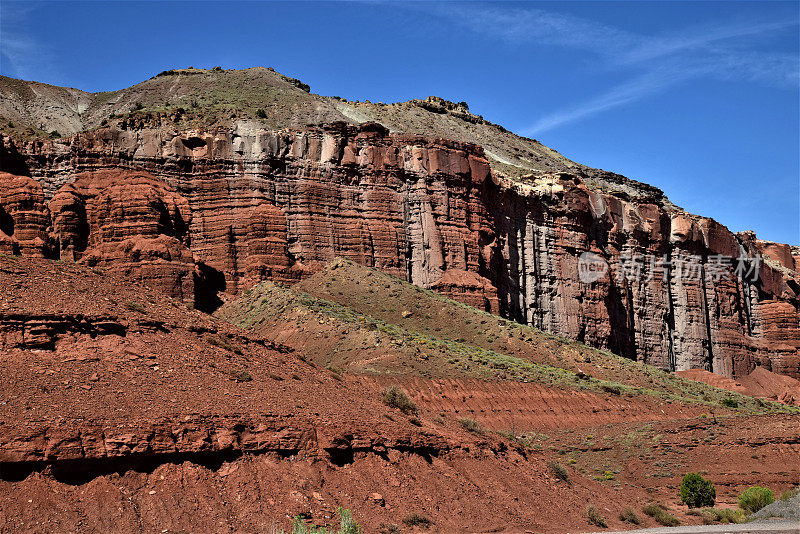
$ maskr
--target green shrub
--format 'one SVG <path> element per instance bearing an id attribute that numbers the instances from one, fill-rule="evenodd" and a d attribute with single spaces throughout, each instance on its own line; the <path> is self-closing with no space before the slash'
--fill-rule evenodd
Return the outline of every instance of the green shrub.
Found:
<path id="1" fill-rule="evenodd" d="M 738 402 L 736 399 L 730 398 L 726 398 L 721 401 L 721 405 L 731 408 L 738 408 Z"/>
<path id="2" fill-rule="evenodd" d="M 361 534 L 361 527 L 353 520 L 350 510 L 339 507 L 337 511 L 340 517 L 340 523 L 339 534 Z"/>
<path id="3" fill-rule="evenodd" d="M 292 527 L 291 534 L 327 534 L 327 529 L 319 529 L 312 525 L 307 525 L 301 517 L 295 517 L 292 522 Z M 285 531 L 281 530 L 277 532 L 280 534 L 285 534 Z"/>
<path id="4" fill-rule="evenodd" d="M 474 419 L 464 417 L 466 418 L 459 418 L 458 421 L 461 426 L 466 430 L 472 433 L 479 434 L 483 434 L 484 430 L 480 423 Z"/>
<path id="5" fill-rule="evenodd" d="M 663 505 L 652 503 L 647 505 L 643 508 L 643 512 L 654 519 L 658 523 L 665 526 L 677 526 L 681 523 L 676 517 L 668 513 Z"/>
<path id="6" fill-rule="evenodd" d="M 684 477 L 681 486 L 680 492 L 681 500 L 691 508 L 709 507 L 714 505 L 716 496 L 716 492 L 714 486 L 710 481 L 705 479 L 698 473 L 687 473 Z"/>
<path id="7" fill-rule="evenodd" d="M 690 515 L 698 515 L 702 517 L 704 524 L 712 524 L 716 523 L 731 524 L 736 524 L 743 523 L 746 519 L 741 510 L 727 509 L 707 508 L 699 511 L 691 510 Z"/>
<path id="8" fill-rule="evenodd" d="M 567 470 L 563 465 L 558 462 L 554 461 L 550 461 L 547 465 L 552 474 L 558 479 L 563 481 L 569 483 L 569 474 Z"/>
<path id="9" fill-rule="evenodd" d="M 264 119 L 267 118 L 267 114 L 265 110 L 263 109 L 258 109 L 255 114 L 256 114 L 256 117 Z"/>
<path id="10" fill-rule="evenodd" d="M 407 414 L 414 413 L 418 410 L 415 404 L 405 392 L 397 386 L 391 386 L 382 390 L 382 399 L 384 404 L 390 407 L 396 408 Z"/>
<path id="11" fill-rule="evenodd" d="M 407 516 L 403 519 L 403 523 L 411 527 L 418 526 L 426 528 L 430 527 L 433 523 L 433 521 L 427 517 L 417 513 L 412 513 Z"/>
<path id="12" fill-rule="evenodd" d="M 631 507 L 627 507 L 619 513 L 619 518 L 621 521 L 637 525 L 641 524 L 641 520 Z"/>
<path id="13" fill-rule="evenodd" d="M 339 508 L 337 511 L 340 517 L 340 526 L 339 530 L 331 529 L 330 534 L 361 534 L 361 528 L 353 519 L 350 510 Z M 324 527 L 318 527 L 314 525 L 310 525 L 306 524 L 302 517 L 298 516 L 292 520 L 292 529 L 291 534 L 329 534 L 328 529 Z M 285 534 L 285 531 L 281 530 L 272 530 L 277 534 Z"/>
<path id="14" fill-rule="evenodd" d="M 664 511 L 663 506 L 656 503 L 650 503 L 643 507 L 642 512 L 651 517 L 655 517 L 655 515 L 659 513 Z"/>
<path id="15" fill-rule="evenodd" d="M 604 517 L 600 513 L 595 507 L 590 505 L 588 507 L 586 512 L 589 523 L 602 528 L 607 528 L 607 524 Z"/>
<path id="16" fill-rule="evenodd" d="M 749 514 L 754 513 L 775 501 L 774 493 L 770 490 L 766 488 L 758 486 L 753 486 L 744 491 L 739 497 L 738 501 L 740 508 Z"/>
<path id="17" fill-rule="evenodd" d="M 780 496 L 780 500 L 782 501 L 786 501 L 790 499 L 799 493 L 800 493 L 800 488 L 794 488 L 796 489 L 787 490 L 783 492 Z"/>

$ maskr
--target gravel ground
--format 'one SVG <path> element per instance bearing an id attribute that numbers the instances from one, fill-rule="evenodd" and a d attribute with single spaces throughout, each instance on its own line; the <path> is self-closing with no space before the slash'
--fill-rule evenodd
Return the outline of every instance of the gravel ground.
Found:
<path id="1" fill-rule="evenodd" d="M 773 518 L 780 518 L 800 521 L 800 491 L 788 500 L 777 500 L 771 504 L 763 508 L 751 516 L 751 519 L 758 521 Z M 797 527 L 800 529 L 800 525 Z"/>

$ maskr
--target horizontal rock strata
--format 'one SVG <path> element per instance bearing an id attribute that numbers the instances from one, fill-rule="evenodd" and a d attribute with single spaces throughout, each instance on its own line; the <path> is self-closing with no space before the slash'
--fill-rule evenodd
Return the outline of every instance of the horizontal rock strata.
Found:
<path id="1" fill-rule="evenodd" d="M 55 256 L 119 270 L 177 296 L 206 302 L 220 290 L 232 296 L 263 278 L 291 284 L 337 256 L 374 267 L 474 306 L 668 370 L 699 368 L 727 376 L 743 376 L 758 366 L 800 378 L 800 288 L 796 249 L 762 241 L 749 234 L 734 234 L 715 221 L 589 189 L 575 175 L 556 173 L 513 182 L 492 171 L 481 147 L 465 143 L 392 134 L 376 123 L 355 127 L 337 123 L 298 131 L 256 131 L 243 124 L 232 130 L 198 131 L 99 129 L 64 140 L 38 141 L 15 147 L 5 137 L 0 169 L 24 169 L 33 179 L 1 175 L 32 190 L 23 209 L 18 193 L 2 196 L 4 220 L 14 220 L 14 236 L 3 229 L 5 242 L 15 242 L 19 252 Z M 587 257 L 600 271 L 586 279 Z"/>

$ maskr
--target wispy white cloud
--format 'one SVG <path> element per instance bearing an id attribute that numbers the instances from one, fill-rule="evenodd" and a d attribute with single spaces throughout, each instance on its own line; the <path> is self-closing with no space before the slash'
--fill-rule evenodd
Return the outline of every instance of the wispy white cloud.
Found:
<path id="1" fill-rule="evenodd" d="M 540 118 L 530 127 L 522 131 L 524 135 L 533 136 L 556 127 L 575 122 L 597 114 L 644 98 L 678 84 L 691 77 L 688 72 L 680 76 L 665 76 L 661 73 L 649 73 L 633 79 L 576 105 L 572 107 L 560 110 Z"/>
<path id="2" fill-rule="evenodd" d="M 748 46 L 750 42 L 798 26 L 798 20 L 733 21 L 729 23 L 696 24 L 670 34 L 650 36 L 636 33 L 587 19 L 535 8 L 500 9 L 490 5 L 461 5 L 455 11 L 450 4 L 427 4 L 418 8 L 478 33 L 519 45 L 534 44 L 585 50 L 591 59 L 591 69 L 619 72 L 627 81 L 575 104 L 541 117 L 523 133 L 534 135 L 615 108 L 649 97 L 692 79 L 713 79 L 731 81 L 745 81 L 786 89 L 797 89 L 800 76 L 800 60 L 797 55 L 764 51 Z"/>
<path id="3" fill-rule="evenodd" d="M 691 50 L 701 51 L 711 55 L 725 53 L 727 50 L 714 47 L 715 43 L 783 30 L 797 25 L 798 21 L 780 21 L 757 23 L 744 23 L 738 22 L 727 25 L 700 26 L 692 28 L 687 28 L 677 34 L 647 38 L 642 38 L 640 45 L 623 54 L 617 58 L 619 64 L 635 64 Z"/>
<path id="4" fill-rule="evenodd" d="M 30 36 L 26 29 L 31 23 L 31 19 L 34 12 L 42 7 L 40 2 L 0 1 L 0 56 L 2 60 L 2 73 L 11 76 L 24 79 L 35 79 L 39 80 L 53 78 L 58 70 L 51 51 L 45 46 Z"/>
<path id="5" fill-rule="evenodd" d="M 4 75 L 7 71 L 10 75 L 22 78 L 27 76 L 28 68 L 30 65 L 30 58 L 38 57 L 39 47 L 32 41 L 23 37 L 11 34 L 4 31 L 2 39 L 0 39 L 0 47 L 4 60 L 9 63 L 2 68 Z"/>

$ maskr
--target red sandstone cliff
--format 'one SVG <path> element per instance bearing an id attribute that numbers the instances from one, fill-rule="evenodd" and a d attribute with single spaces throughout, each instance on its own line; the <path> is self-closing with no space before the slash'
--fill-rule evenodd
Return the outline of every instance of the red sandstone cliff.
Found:
<path id="1" fill-rule="evenodd" d="M 514 182 L 492 171 L 481 147 L 468 143 L 393 134 L 375 123 L 354 127 L 339 123 L 296 131 L 228 130 L 180 132 L 167 129 L 100 129 L 65 140 L 35 141 L 16 147 L 6 137 L 0 147 L 0 167 L 34 179 L 5 174 L 0 202 L 4 250 L 82 261 L 120 271 L 203 306 L 220 290 L 232 295 L 264 278 L 291 283 L 338 255 L 377 268 L 458 299 L 549 331 L 671 370 L 702 368 L 728 376 L 744 376 L 757 365 L 800 378 L 800 276 L 791 248 L 759 241 L 750 235 L 735 235 L 712 220 L 588 189 L 575 174 L 555 173 Z M 588 284 L 580 281 L 579 256 L 589 250 L 611 266 L 605 276 Z M 766 256 L 757 280 L 736 268 L 738 256 Z M 645 266 L 644 276 L 626 278 L 618 275 L 628 256 Z M 693 277 L 686 277 L 686 266 L 698 264 Z"/>

